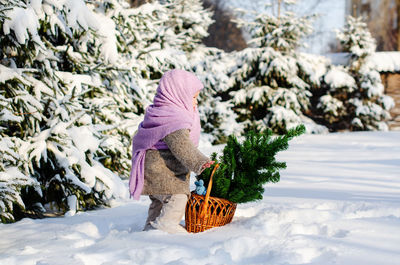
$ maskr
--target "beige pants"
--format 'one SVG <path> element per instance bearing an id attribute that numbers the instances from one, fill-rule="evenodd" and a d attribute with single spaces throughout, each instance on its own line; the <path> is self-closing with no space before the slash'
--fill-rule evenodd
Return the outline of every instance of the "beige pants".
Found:
<path id="1" fill-rule="evenodd" d="M 188 198 L 187 194 L 174 194 L 172 195 L 149 195 L 151 202 L 148 212 L 148 217 L 145 224 L 144 231 L 154 229 L 158 229 L 170 233 L 186 233 L 186 231 L 180 224 L 185 212 L 185 209 Z"/>

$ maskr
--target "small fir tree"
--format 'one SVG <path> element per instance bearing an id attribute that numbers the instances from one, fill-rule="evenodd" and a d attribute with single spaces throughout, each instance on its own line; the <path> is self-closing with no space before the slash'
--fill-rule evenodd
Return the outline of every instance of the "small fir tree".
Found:
<path id="1" fill-rule="evenodd" d="M 251 131 L 245 134 L 243 142 L 239 142 L 235 136 L 230 136 L 221 156 L 217 158 L 217 153 L 212 154 L 212 159 L 221 164 L 213 178 L 213 184 L 211 192 L 211 196 L 213 196 L 226 199 L 236 203 L 243 203 L 262 199 L 264 189 L 263 184 L 270 182 L 278 182 L 280 178 L 279 170 L 286 168 L 286 162 L 277 162 L 275 157 L 278 152 L 287 149 L 289 140 L 304 133 L 306 128 L 302 125 L 289 129 L 287 133 L 281 136 L 273 137 L 271 130 L 267 130 L 263 133 L 258 133 Z M 208 185 L 210 176 L 214 166 L 205 170 L 196 178 L 204 180 L 206 186 Z"/>
<path id="2" fill-rule="evenodd" d="M 234 86 L 230 88 L 231 101 L 238 116 L 238 121 L 244 124 L 245 130 L 264 130 L 269 127 L 276 133 L 281 134 L 294 127 L 307 121 L 312 126 L 307 126 L 308 131 L 315 132 L 321 129 L 304 115 L 309 112 L 311 92 L 312 88 L 319 85 L 319 78 L 314 78 L 315 74 L 309 66 L 317 61 L 312 62 L 307 57 L 295 51 L 301 44 L 301 39 L 312 32 L 311 22 L 312 16 L 296 17 L 294 13 L 287 12 L 282 15 L 274 16 L 263 14 L 257 16 L 253 22 L 243 21 L 239 24 L 247 28 L 251 35 L 250 45 L 254 46 L 238 53 L 240 67 L 233 74 L 235 81 Z"/>
<path id="3" fill-rule="evenodd" d="M 372 37 L 362 17 L 356 18 L 349 16 L 346 24 L 342 30 L 337 32 L 337 36 L 344 48 L 349 53 L 350 57 L 348 66 L 331 66 L 323 78 L 324 81 L 322 87 L 325 92 L 319 99 L 317 107 L 324 117 L 325 124 L 333 130 L 341 129 L 360 130 L 387 130 L 388 127 L 385 121 L 390 118 L 389 110 L 394 106 L 394 102 L 392 98 L 384 94 L 384 88 L 378 71 L 372 68 L 368 61 L 371 55 L 375 52 L 376 46 L 375 41 Z"/>

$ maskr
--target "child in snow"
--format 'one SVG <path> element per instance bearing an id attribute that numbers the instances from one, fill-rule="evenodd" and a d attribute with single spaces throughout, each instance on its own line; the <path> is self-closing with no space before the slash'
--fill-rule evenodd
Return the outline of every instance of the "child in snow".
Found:
<path id="1" fill-rule="evenodd" d="M 190 193 L 189 189 L 190 171 L 200 174 L 203 169 L 214 163 L 197 149 L 200 133 L 200 123 L 197 105 L 197 97 L 203 86 L 200 80 L 193 74 L 183 70 L 171 70 L 164 74 L 160 80 L 153 102 L 146 110 L 144 120 L 139 126 L 138 130 L 133 139 L 132 154 L 132 166 L 129 184 L 130 194 L 135 199 L 139 199 L 140 195 L 149 195 L 151 202 L 148 212 L 148 217 L 143 230 L 158 229 L 171 233 L 186 232 L 184 228 L 179 224 L 184 214 L 186 204 Z"/>

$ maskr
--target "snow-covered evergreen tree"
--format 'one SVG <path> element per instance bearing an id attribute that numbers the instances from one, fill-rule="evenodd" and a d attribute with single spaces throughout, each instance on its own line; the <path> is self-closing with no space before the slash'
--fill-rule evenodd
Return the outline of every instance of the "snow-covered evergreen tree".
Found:
<path id="1" fill-rule="evenodd" d="M 204 90 L 200 93 L 199 108 L 202 125 L 202 131 L 209 136 L 209 141 L 215 143 L 226 142 L 228 135 L 240 135 L 242 125 L 236 122 L 237 115 L 233 110 L 233 105 L 230 101 L 226 101 L 227 95 L 227 91 L 234 85 L 234 79 L 232 76 L 232 72 L 237 69 L 236 52 L 227 53 L 220 49 L 200 46 L 195 51 L 191 53 L 190 60 L 194 72 L 202 81 L 204 85 Z"/>
<path id="2" fill-rule="evenodd" d="M 30 187 L 40 192 L 39 183 L 28 175 L 25 166 L 26 164 L 22 157 L 18 154 L 18 150 L 23 143 L 20 139 L 16 137 L 0 136 L 0 221 L 5 223 L 14 221 L 15 210 L 24 209 L 25 205 L 21 195 L 21 193 L 25 187 Z"/>
<path id="3" fill-rule="evenodd" d="M 191 70 L 191 65 L 187 58 L 201 40 L 201 39 L 207 35 L 207 28 L 212 23 L 211 18 L 211 13 L 203 8 L 200 0 L 184 0 L 174 1 L 170 0 L 156 1 L 142 5 L 139 8 L 129 9 L 116 4 L 119 0 L 113 0 L 109 10 L 109 16 L 113 17 L 116 22 L 117 31 L 118 49 L 126 59 L 127 67 L 133 69 L 137 85 L 142 91 L 147 101 L 145 104 L 150 104 L 157 86 L 157 82 L 163 73 L 173 68 L 177 68 Z"/>
<path id="4" fill-rule="evenodd" d="M 346 51 L 350 56 L 349 65 L 345 67 L 341 66 L 331 66 L 329 70 L 324 77 L 325 91 L 324 95 L 320 98 L 317 107 L 321 112 L 324 117 L 326 124 L 334 130 L 339 129 L 364 130 L 387 130 L 388 128 L 385 121 L 390 118 L 389 110 L 395 105 L 391 97 L 384 95 L 384 88 L 378 71 L 372 67 L 368 62 L 368 58 L 374 53 L 376 48 L 375 41 L 368 30 L 367 26 L 362 17 L 356 18 L 349 16 L 346 25 L 342 30 L 337 32 L 337 36 Z"/>
<path id="5" fill-rule="evenodd" d="M 130 82 L 125 85 L 125 91 L 109 81 L 118 79 L 123 84 L 121 72 L 128 79 L 129 73 L 118 70 L 118 54 L 113 38 L 113 24 L 108 28 L 109 23 L 101 24 L 100 20 L 110 22 L 104 14 L 95 12 L 82 1 L 61 1 L 57 2 L 39 1 L 15 1 L 10 5 L 2 4 L 1 8 L 4 12 L 0 22 L 1 34 L 1 100 L 7 104 L 2 104 L 1 116 L 2 136 L 5 140 L 13 136 L 24 142 L 15 152 L 19 156 L 18 160 L 24 170 L 19 175 L 24 174 L 27 178 L 26 185 L 22 185 L 21 178 L 9 178 L 8 186 L 19 186 L 21 199 L 19 204 L 21 210 L 42 209 L 56 206 L 57 210 L 74 212 L 78 208 L 87 209 L 100 204 L 105 204 L 110 199 L 127 194 L 121 179 L 100 163 L 113 157 L 128 169 L 129 165 L 120 155 L 124 149 L 116 145 L 115 137 L 107 136 L 104 132 L 110 133 L 120 120 L 128 120 L 124 115 L 124 109 L 128 110 L 131 127 L 139 121 L 131 113 L 138 113 L 139 99 Z M 41 189 L 32 188 L 32 184 L 40 183 Z M 118 102 L 118 98 L 124 98 L 123 102 Z"/>
<path id="6" fill-rule="evenodd" d="M 301 44 L 301 38 L 312 32 L 311 21 L 312 16 L 296 17 L 294 13 L 287 12 L 283 15 L 273 16 L 266 14 L 260 14 L 251 22 L 241 21 L 241 25 L 247 28 L 251 35 L 249 44 L 254 46 L 244 50 L 238 54 L 240 61 L 238 69 L 233 73 L 236 82 L 231 89 L 233 97 L 234 110 L 239 116 L 239 120 L 248 129 L 264 130 L 269 127 L 276 133 L 284 133 L 290 128 L 305 123 L 309 132 L 325 131 L 324 127 L 318 126 L 304 115 L 309 111 L 311 92 L 312 88 L 319 85 L 319 76 L 315 75 L 321 71 L 314 72 L 312 65 L 318 63 L 318 67 L 325 68 L 325 64 L 318 58 L 305 55 L 295 51 Z"/>

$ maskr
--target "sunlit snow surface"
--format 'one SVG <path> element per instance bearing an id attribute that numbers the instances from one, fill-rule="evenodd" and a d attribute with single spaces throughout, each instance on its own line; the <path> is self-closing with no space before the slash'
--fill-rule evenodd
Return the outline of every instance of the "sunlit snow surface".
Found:
<path id="1" fill-rule="evenodd" d="M 128 200 L 116 202 L 114 208 L 81 213 L 68 217 L 37 220 L 25 219 L 13 224 L 0 224 L 0 264 L 41 264 L 240 264 L 349 264 L 400 264 L 400 132 L 364 132 L 360 133 L 339 133 L 323 135 L 306 135 L 292 141 L 289 150 L 279 154 L 278 160 L 287 162 L 288 168 L 281 172 L 281 179 L 279 183 L 267 185 L 263 201 L 239 205 L 232 224 L 197 234 L 170 235 L 160 231 L 141 232 L 149 201 L 145 196 L 138 202 Z M 201 148 L 204 153 L 221 150 L 222 146 L 211 147 L 203 144 Z"/>

